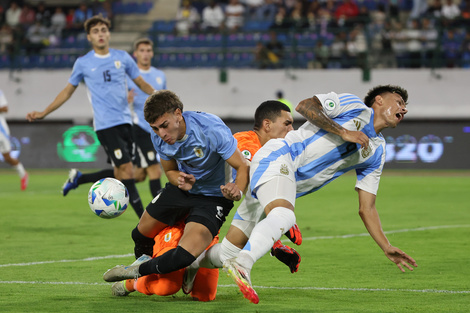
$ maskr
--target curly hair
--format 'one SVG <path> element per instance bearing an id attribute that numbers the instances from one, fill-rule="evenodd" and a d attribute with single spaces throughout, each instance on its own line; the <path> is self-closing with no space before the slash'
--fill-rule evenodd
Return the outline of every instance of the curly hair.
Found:
<path id="1" fill-rule="evenodd" d="M 180 109 L 183 113 L 183 104 L 179 98 L 174 92 L 167 90 L 161 90 L 154 93 L 148 97 L 145 103 L 144 112 L 144 117 L 146 121 L 150 124 L 154 123 L 158 118 L 162 116 L 166 113 L 173 113 L 176 109 Z"/>
<path id="2" fill-rule="evenodd" d="M 378 95 L 381 95 L 388 92 L 391 93 L 395 93 L 400 95 L 406 104 L 408 99 L 408 94 L 407 90 L 399 86 L 391 85 L 380 85 L 371 89 L 367 94 L 364 99 L 364 104 L 365 102 L 366 106 L 371 107 L 375 101 L 375 97 Z"/>

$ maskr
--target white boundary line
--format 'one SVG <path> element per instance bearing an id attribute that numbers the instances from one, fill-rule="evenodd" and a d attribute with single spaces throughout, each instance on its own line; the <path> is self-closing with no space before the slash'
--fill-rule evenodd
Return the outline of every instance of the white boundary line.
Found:
<path id="1" fill-rule="evenodd" d="M 75 262 L 92 261 L 106 259 L 122 258 L 131 256 L 134 254 L 125 254 L 121 255 L 112 255 L 100 257 L 92 257 L 83 259 L 69 260 L 42 261 L 35 262 L 21 263 L 4 264 L 0 264 L 0 268 L 4 267 L 21 266 L 26 266 L 46 264 Z M 416 228 L 402 229 L 397 230 L 385 231 L 386 234 L 402 233 L 407 232 L 420 231 L 441 229 L 460 228 L 466 228 L 470 227 L 470 224 L 466 224 L 462 225 L 448 225 L 432 226 Z M 333 239 L 342 239 L 360 237 L 369 236 L 369 233 L 362 233 L 358 234 L 353 234 L 334 236 L 322 236 L 303 238 L 304 241 L 316 240 Z M 289 240 L 287 239 L 282 242 L 288 242 Z"/>
<path id="2" fill-rule="evenodd" d="M 418 289 L 400 289 L 378 288 L 355 288 L 333 287 L 283 287 L 261 286 L 254 286 L 255 288 L 262 289 L 289 290 L 306 290 L 329 291 L 341 291 L 364 292 L 362 291 L 371 292 L 404 292 L 427 293 L 459 294 L 470 294 L 470 290 L 454 290 Z M 108 283 L 96 283 L 74 282 L 53 282 L 31 281 L 0 281 L 0 284 L 35 284 L 58 285 L 76 285 L 99 286 L 108 286 L 112 284 Z M 218 288 L 228 288 L 237 287 L 236 285 L 218 285 Z"/>

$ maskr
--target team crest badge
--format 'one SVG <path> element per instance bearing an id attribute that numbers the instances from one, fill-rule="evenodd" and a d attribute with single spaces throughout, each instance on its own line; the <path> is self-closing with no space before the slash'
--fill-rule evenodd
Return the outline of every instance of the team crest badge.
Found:
<path id="1" fill-rule="evenodd" d="M 193 149 L 194 152 L 197 157 L 202 158 L 204 156 L 204 152 L 203 152 L 202 148 L 197 147 Z"/>
<path id="2" fill-rule="evenodd" d="M 120 69 L 121 65 L 121 62 L 120 61 L 116 61 L 114 62 L 116 69 Z"/>
<path id="3" fill-rule="evenodd" d="M 245 159 L 250 160 L 251 160 L 252 156 L 250 151 L 246 150 L 242 151 L 242 153 L 245 158 Z"/>
<path id="4" fill-rule="evenodd" d="M 114 149 L 114 154 L 115 156 L 118 160 L 122 158 L 122 153 L 121 149 L 116 149 L 115 151 Z"/>
<path id="5" fill-rule="evenodd" d="M 157 77 L 156 80 L 157 84 L 162 85 L 163 83 L 161 77 Z"/>
<path id="6" fill-rule="evenodd" d="M 164 240 L 165 242 L 169 242 L 171 239 L 172 235 L 171 231 L 170 233 L 168 233 L 164 236 Z"/>
<path id="7" fill-rule="evenodd" d="M 324 103 L 324 107 L 328 110 L 330 111 L 334 109 L 336 105 L 336 104 L 333 100 L 329 99 L 326 99 Z"/>
<path id="8" fill-rule="evenodd" d="M 289 175 L 289 171 L 287 166 L 286 164 L 282 164 L 280 168 L 280 173 L 284 175 Z"/>
<path id="9" fill-rule="evenodd" d="M 147 154 L 148 159 L 152 161 L 155 160 L 155 153 L 153 151 L 149 151 Z"/>

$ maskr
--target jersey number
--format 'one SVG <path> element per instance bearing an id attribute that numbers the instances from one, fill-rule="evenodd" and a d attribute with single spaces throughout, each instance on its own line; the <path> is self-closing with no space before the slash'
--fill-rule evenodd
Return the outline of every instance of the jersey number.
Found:
<path id="1" fill-rule="evenodd" d="M 109 70 L 107 70 L 103 72 L 103 77 L 105 82 L 107 82 L 111 81 L 111 75 Z"/>

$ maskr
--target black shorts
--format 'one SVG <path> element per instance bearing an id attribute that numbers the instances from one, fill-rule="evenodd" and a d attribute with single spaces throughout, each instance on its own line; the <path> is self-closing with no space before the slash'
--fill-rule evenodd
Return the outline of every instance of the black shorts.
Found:
<path id="1" fill-rule="evenodd" d="M 137 147 L 137 151 L 136 156 L 134 163 L 137 167 L 141 168 L 145 168 L 151 165 L 158 164 L 157 154 L 152 143 L 150 134 L 137 125 L 133 125 L 133 133 L 135 142 Z"/>
<path id="2" fill-rule="evenodd" d="M 194 195 L 180 189 L 168 182 L 162 191 L 146 208 L 148 214 L 159 221 L 172 226 L 178 221 L 186 217 L 185 223 L 194 222 L 204 225 L 209 229 L 215 238 L 230 211 L 233 207 L 233 201 L 227 199 L 223 197 L 217 197 L 198 195 Z"/>
<path id="3" fill-rule="evenodd" d="M 132 130 L 132 126 L 129 124 L 122 124 L 106 129 L 96 131 L 97 136 L 107 155 L 111 162 L 114 167 L 118 167 L 123 164 L 130 162 L 133 162 L 135 155 L 135 147 L 133 135 Z"/>

